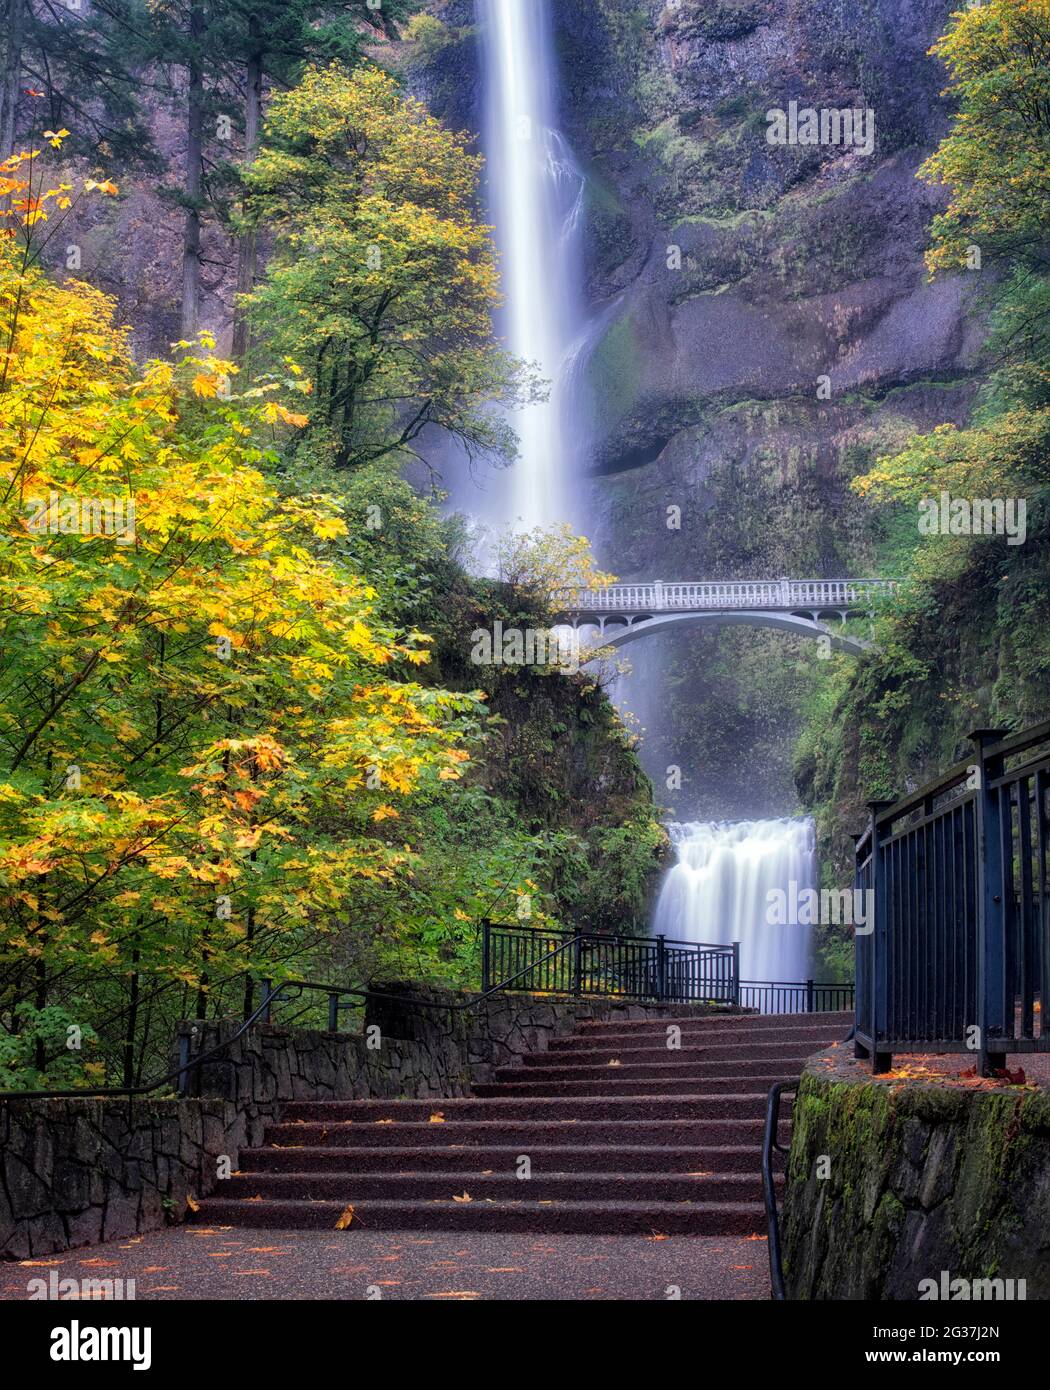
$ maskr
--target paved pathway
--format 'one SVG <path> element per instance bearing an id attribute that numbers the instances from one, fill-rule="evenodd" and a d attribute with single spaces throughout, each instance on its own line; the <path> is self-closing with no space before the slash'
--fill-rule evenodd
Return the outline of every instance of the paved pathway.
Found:
<path id="1" fill-rule="evenodd" d="M 363 1300 L 378 1295 L 384 1299 L 436 1301 L 520 1300 L 668 1300 L 670 1287 L 677 1287 L 683 1300 L 762 1300 L 770 1298 L 766 1241 L 761 1238 L 588 1236 L 493 1233 L 342 1232 L 293 1232 L 189 1226 L 28 1261 L 0 1264 L 0 1300 L 26 1299 L 28 1281 L 55 1275 L 60 1279 L 135 1279 L 135 1300 Z"/>

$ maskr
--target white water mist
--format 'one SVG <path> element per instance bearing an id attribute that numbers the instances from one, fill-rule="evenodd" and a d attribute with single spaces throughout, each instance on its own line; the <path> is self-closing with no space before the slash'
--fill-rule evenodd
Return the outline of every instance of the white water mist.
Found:
<path id="1" fill-rule="evenodd" d="M 505 305 L 499 327 L 511 354 L 537 367 L 541 377 L 550 384 L 549 399 L 514 412 L 510 418 L 519 439 L 520 457 L 505 480 L 498 477 L 488 480 L 488 520 L 527 529 L 568 519 L 573 453 L 568 441 L 573 437 L 563 389 L 568 362 L 580 330 L 579 222 L 583 196 L 583 179 L 559 130 L 552 83 L 557 66 L 551 43 L 548 0 L 476 0 L 481 33 L 485 100 L 484 152 L 486 156 L 490 212 L 500 257 Z"/>
<path id="2" fill-rule="evenodd" d="M 774 925 L 767 920 L 771 891 L 797 884 L 799 890 L 815 886 L 815 846 L 813 821 L 806 819 L 777 819 L 734 823 L 673 824 L 668 827 L 677 860 L 668 873 L 657 904 L 653 931 L 670 939 L 727 945 L 740 940 L 741 979 L 764 982 L 802 982 L 809 976 L 811 944 L 809 927 Z"/>

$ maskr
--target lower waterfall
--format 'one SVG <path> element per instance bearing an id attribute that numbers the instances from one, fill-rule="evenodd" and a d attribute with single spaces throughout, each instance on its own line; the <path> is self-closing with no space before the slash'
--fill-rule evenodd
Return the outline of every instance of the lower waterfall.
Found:
<path id="1" fill-rule="evenodd" d="M 778 914 L 770 909 L 778 889 L 788 896 L 816 886 L 814 822 L 808 819 L 777 819 L 746 822 L 671 824 L 668 828 L 677 858 L 664 881 L 655 912 L 654 933 L 673 940 L 722 945 L 740 941 L 740 971 L 742 981 L 792 983 L 805 981 L 810 972 L 811 934 L 810 926 L 774 924 Z M 745 993 L 743 1001 L 766 1009 L 769 1001 L 757 995 L 750 1000 Z M 792 1002 L 783 998 L 772 1006 L 778 1011 L 793 1011 Z"/>

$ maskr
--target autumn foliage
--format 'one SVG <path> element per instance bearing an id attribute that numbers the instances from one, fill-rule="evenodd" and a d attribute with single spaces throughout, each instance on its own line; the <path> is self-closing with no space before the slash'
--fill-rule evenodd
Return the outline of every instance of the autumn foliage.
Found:
<path id="1" fill-rule="evenodd" d="M 0 244 L 0 940 L 0 1005 L 36 1042 L 36 1076 L 82 1074 L 69 1053 L 56 1072 L 42 1040 L 63 1023 L 72 976 L 119 1006 L 133 982 L 205 992 L 214 980 L 247 966 L 269 975 L 304 959 L 361 883 L 393 880 L 405 856 L 382 832 L 408 797 L 458 778 L 466 756 L 456 733 L 474 715 L 475 699 L 418 684 L 413 670 L 428 661 L 427 637 L 395 631 L 376 617 L 375 592 L 341 557 L 346 525 L 333 497 L 280 495 L 266 474 L 278 433 L 301 429 L 307 397 L 293 369 L 238 396 L 234 367 L 216 356 L 210 339 L 178 346 L 177 358 L 137 367 L 108 297 L 82 282 L 52 283 L 34 264 L 33 241 L 42 218 L 59 214 L 69 189 L 30 192 L 28 152 L 5 169 L 14 196 L 8 235 Z"/>

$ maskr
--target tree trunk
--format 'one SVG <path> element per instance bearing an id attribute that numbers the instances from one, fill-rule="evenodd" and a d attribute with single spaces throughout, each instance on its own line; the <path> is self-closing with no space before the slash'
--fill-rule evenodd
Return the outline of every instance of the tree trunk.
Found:
<path id="1" fill-rule="evenodd" d="M 0 92 L 0 157 L 7 158 L 15 149 L 15 121 L 20 89 L 25 10 L 25 0 L 7 0 L 6 13 L 7 40 L 2 92 Z"/>
<path id="2" fill-rule="evenodd" d="M 191 339 L 196 335 L 199 324 L 201 214 L 203 132 L 203 79 L 200 45 L 204 24 L 201 4 L 192 4 L 189 17 L 189 31 L 191 54 L 188 71 L 187 112 L 187 144 L 185 174 L 185 194 L 187 202 L 184 220 L 183 245 L 183 287 L 181 313 L 181 334 L 184 339 Z"/>
<path id="3" fill-rule="evenodd" d="M 237 298 L 234 309 L 232 355 L 246 377 L 246 361 L 250 347 L 249 314 L 240 297 L 251 293 L 255 284 L 257 260 L 257 236 L 254 228 L 247 228 L 238 236 L 237 255 Z M 263 59 L 259 20 L 253 13 L 249 18 L 249 56 L 246 71 L 245 132 L 244 164 L 247 169 L 252 164 L 258 151 L 262 115 Z M 242 200 L 242 213 L 246 209 Z"/>

